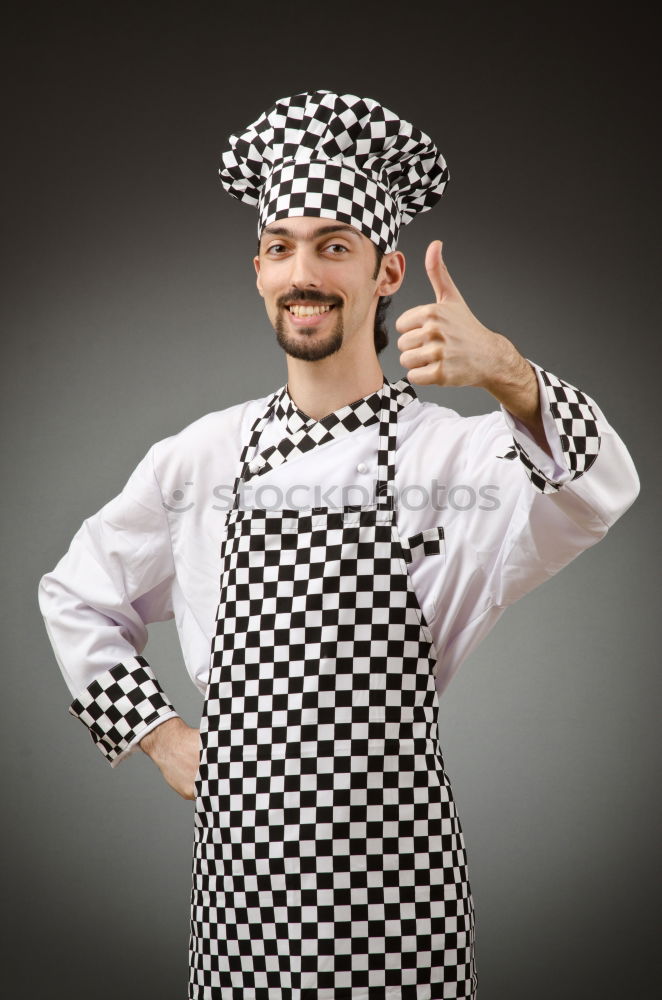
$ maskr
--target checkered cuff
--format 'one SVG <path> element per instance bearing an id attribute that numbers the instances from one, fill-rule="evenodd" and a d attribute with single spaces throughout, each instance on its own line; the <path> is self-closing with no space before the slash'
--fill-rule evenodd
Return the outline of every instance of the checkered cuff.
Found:
<path id="1" fill-rule="evenodd" d="M 533 485 L 542 493 L 555 493 L 566 483 L 580 477 L 592 466 L 598 454 L 601 440 L 596 416 L 592 406 L 593 401 L 580 390 L 530 362 L 539 374 L 547 398 L 540 401 L 544 411 L 546 403 L 559 439 L 565 464 L 569 474 L 562 482 L 555 481 L 534 463 L 521 443 L 514 436 L 513 441 L 515 450 L 524 466 L 527 474 Z"/>
<path id="2" fill-rule="evenodd" d="M 177 714 L 146 660 L 139 655 L 124 663 L 118 663 L 93 681 L 73 702 L 68 709 L 69 713 L 88 727 L 93 741 L 112 766 L 137 738 L 158 719 Z"/>

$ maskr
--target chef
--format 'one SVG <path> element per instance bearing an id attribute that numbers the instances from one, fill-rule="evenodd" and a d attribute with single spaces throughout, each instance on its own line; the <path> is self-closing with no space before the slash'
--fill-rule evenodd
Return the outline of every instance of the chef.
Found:
<path id="1" fill-rule="evenodd" d="M 172 788 L 195 803 L 188 1000 L 432 1000 L 477 996 L 474 911 L 463 835 L 438 739 L 438 700 L 459 667 L 511 605 L 601 539 L 638 496 L 639 479 L 625 446 L 592 397 L 522 355 L 506 337 L 482 325 L 467 307 L 444 262 L 440 240 L 430 243 L 424 260 L 431 287 L 429 302 L 404 312 L 395 323 L 404 375 L 392 381 L 381 370 L 385 306 L 404 281 L 405 257 L 397 249 L 399 229 L 438 202 L 450 177 L 446 162 L 428 136 L 374 100 L 320 89 L 281 99 L 228 143 L 219 173 L 226 192 L 258 210 L 256 283 L 287 364 L 287 382 L 270 395 L 216 410 L 150 447 L 119 494 L 84 522 L 61 561 L 40 582 L 39 601 L 53 649 L 73 699 L 68 711 L 85 725 L 111 768 L 141 748 L 151 756 Z M 149 623 L 175 618 L 187 669 L 205 699 L 199 729 L 185 725 L 144 655 Z M 417 396 L 418 385 L 481 385 L 497 400 L 498 410 L 471 418 Z"/>

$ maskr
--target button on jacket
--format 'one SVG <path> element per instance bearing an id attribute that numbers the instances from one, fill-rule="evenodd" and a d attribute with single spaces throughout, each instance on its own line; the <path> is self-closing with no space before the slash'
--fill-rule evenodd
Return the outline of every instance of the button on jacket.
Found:
<path id="1" fill-rule="evenodd" d="M 543 422 L 553 458 L 538 446 L 524 425 L 502 406 L 489 414 L 465 417 L 444 406 L 414 398 L 398 417 L 395 475 L 398 526 L 410 579 L 433 637 L 438 657 L 434 677 L 440 696 L 465 658 L 476 648 L 508 607 L 602 538 L 636 498 L 640 483 L 628 450 L 593 399 L 534 363 L 539 384 Z M 112 767 L 137 749 L 140 738 L 177 712 L 158 680 L 158 664 L 152 665 L 143 657 L 150 623 L 175 618 L 187 671 L 202 694 L 207 689 L 219 594 L 219 550 L 240 462 L 241 444 L 270 397 L 266 396 L 208 414 L 151 446 L 119 494 L 82 523 L 63 558 L 39 582 L 39 603 L 56 658 L 73 699 L 68 711 L 88 727 L 93 741 Z M 281 510 L 366 504 L 375 489 L 379 390 L 317 422 L 296 408 L 285 386 L 279 391 L 279 404 L 264 431 L 241 496 L 242 506 Z"/>

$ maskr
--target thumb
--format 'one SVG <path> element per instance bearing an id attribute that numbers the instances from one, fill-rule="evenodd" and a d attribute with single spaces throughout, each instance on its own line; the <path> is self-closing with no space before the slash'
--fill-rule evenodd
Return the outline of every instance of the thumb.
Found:
<path id="1" fill-rule="evenodd" d="M 427 273 L 435 293 L 437 303 L 450 298 L 461 298 L 459 292 L 451 278 L 442 256 L 443 242 L 435 239 L 427 248 L 425 262 Z"/>

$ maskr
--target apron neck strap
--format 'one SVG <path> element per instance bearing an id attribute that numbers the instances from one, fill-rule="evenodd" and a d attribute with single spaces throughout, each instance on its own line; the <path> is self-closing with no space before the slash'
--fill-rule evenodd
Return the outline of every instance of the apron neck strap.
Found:
<path id="1" fill-rule="evenodd" d="M 375 487 L 375 501 L 379 510 L 393 510 L 395 506 L 395 499 L 393 490 L 395 475 L 395 457 L 398 410 L 391 383 L 384 377 L 380 413 L 377 479 Z"/>

